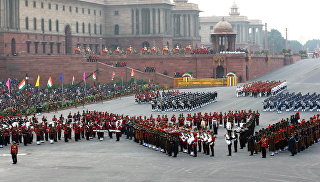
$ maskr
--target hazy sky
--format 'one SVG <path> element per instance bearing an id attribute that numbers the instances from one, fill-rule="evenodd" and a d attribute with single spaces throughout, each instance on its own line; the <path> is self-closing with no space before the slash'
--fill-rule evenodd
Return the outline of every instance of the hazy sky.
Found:
<path id="1" fill-rule="evenodd" d="M 320 12 L 320 0 L 237 0 L 235 1 L 239 8 L 240 15 L 246 16 L 250 19 L 260 19 L 264 23 L 268 23 L 268 31 L 272 28 L 278 29 L 282 34 L 285 38 L 285 28 L 288 28 L 288 40 L 298 40 L 303 43 L 310 39 L 320 39 Z M 215 15 L 219 16 L 228 15 L 230 8 L 234 1 L 235 0 L 189 0 L 190 3 L 198 3 L 200 10 L 204 11 L 199 16 L 210 16 Z"/>

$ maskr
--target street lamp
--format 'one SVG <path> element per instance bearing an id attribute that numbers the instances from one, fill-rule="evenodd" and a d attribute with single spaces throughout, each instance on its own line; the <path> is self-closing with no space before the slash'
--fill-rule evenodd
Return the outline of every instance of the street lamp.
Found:
<path id="1" fill-rule="evenodd" d="M 26 73 L 25 77 L 26 83 L 26 98 L 27 96 L 26 101 L 26 106 L 28 110 L 28 83 L 29 77 L 27 73 Z"/>

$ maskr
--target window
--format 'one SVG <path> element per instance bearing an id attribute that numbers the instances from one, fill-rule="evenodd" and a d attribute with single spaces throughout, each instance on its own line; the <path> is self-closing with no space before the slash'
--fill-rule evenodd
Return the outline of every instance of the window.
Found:
<path id="1" fill-rule="evenodd" d="M 62 10 L 65 11 L 65 5 L 63 5 Z"/>
<path id="2" fill-rule="evenodd" d="M 33 4 L 33 8 L 36 8 L 36 2 L 34 0 Z"/>
<path id="3" fill-rule="evenodd" d="M 44 3 L 42 1 L 41 3 L 41 7 L 43 10 L 44 6 Z"/>
<path id="4" fill-rule="evenodd" d="M 114 33 L 115 35 L 119 35 L 119 33 L 120 29 L 118 24 L 115 25 Z"/>
<path id="5" fill-rule="evenodd" d="M 51 3 L 48 4 L 48 9 L 51 9 Z"/>
<path id="6" fill-rule="evenodd" d="M 25 6 L 28 7 L 28 0 L 25 0 Z"/>
<path id="7" fill-rule="evenodd" d="M 99 12 L 100 16 L 102 15 L 101 9 Z"/>
<path id="8" fill-rule="evenodd" d="M 30 46 L 31 42 L 29 41 L 26 42 L 27 48 L 26 46 L 27 50 L 27 51 L 25 52 L 30 53 Z"/>
<path id="9" fill-rule="evenodd" d="M 25 26 L 26 30 L 29 30 L 29 20 L 27 16 L 25 19 Z"/>
<path id="10" fill-rule="evenodd" d="M 34 49 L 35 52 L 33 53 L 38 54 L 38 42 L 34 42 L 35 50 Z"/>
<path id="11" fill-rule="evenodd" d="M 76 12 L 77 14 L 78 12 L 78 7 L 75 8 Z"/>
<path id="12" fill-rule="evenodd" d="M 37 30 L 37 19 L 35 17 L 33 20 L 33 26 L 34 30 Z"/>
<path id="13" fill-rule="evenodd" d="M 115 11 L 114 14 L 116 16 L 120 15 L 119 14 L 119 11 Z"/>
<path id="14" fill-rule="evenodd" d="M 76 22 L 76 33 L 79 33 L 79 24 L 80 23 Z"/>
<path id="15" fill-rule="evenodd" d="M 88 27 L 88 33 L 91 34 L 91 24 L 89 22 Z"/>
<path id="16" fill-rule="evenodd" d="M 46 42 L 42 42 L 42 53 L 45 54 L 46 54 Z"/>
<path id="17" fill-rule="evenodd" d="M 60 47 L 61 43 L 57 43 L 57 54 L 60 54 Z"/>
<path id="18" fill-rule="evenodd" d="M 88 9 L 88 13 L 89 15 L 91 11 L 89 10 L 91 9 Z"/>
<path id="19" fill-rule="evenodd" d="M 44 32 L 44 19 L 41 19 L 41 31 Z"/>
<path id="20" fill-rule="evenodd" d="M 96 10 L 94 10 L 94 15 L 96 15 Z"/>
<path id="21" fill-rule="evenodd" d="M 59 32 L 59 22 L 60 21 L 56 20 L 56 32 Z"/>
<path id="22" fill-rule="evenodd" d="M 59 8 L 58 4 L 56 4 L 56 10 L 60 9 Z"/>
<path id="23" fill-rule="evenodd" d="M 52 20 L 50 18 L 48 22 L 48 26 L 50 33 L 52 30 Z"/>
<path id="24" fill-rule="evenodd" d="M 53 47 L 54 43 L 52 42 L 50 42 L 50 54 L 53 54 Z"/>
<path id="25" fill-rule="evenodd" d="M 84 14 L 84 10 L 85 11 L 83 7 L 82 9 L 82 14 Z"/>
<path id="26" fill-rule="evenodd" d="M 100 36 L 102 33 L 102 24 L 100 24 Z"/>
<path id="27" fill-rule="evenodd" d="M 86 24 L 82 23 L 82 33 L 85 33 L 85 25 Z"/>
<path id="28" fill-rule="evenodd" d="M 72 8 L 73 7 L 69 6 L 69 12 L 72 12 Z"/>
<path id="29" fill-rule="evenodd" d="M 97 27 L 95 23 L 94 26 L 94 34 L 97 34 Z"/>
<path id="30" fill-rule="evenodd" d="M 215 28 L 212 26 L 210 26 L 210 30 L 213 30 Z"/>

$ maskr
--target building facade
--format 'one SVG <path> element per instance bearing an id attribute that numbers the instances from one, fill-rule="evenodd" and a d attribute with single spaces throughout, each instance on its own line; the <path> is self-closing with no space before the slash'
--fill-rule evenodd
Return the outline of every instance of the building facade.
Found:
<path id="1" fill-rule="evenodd" d="M 215 25 L 223 19 L 227 21 L 231 24 L 233 29 L 237 35 L 236 42 L 236 49 L 241 48 L 246 49 L 250 51 L 257 51 L 262 49 L 263 47 L 264 34 L 262 20 L 252 20 L 245 16 L 240 16 L 239 7 L 235 4 L 233 4 L 230 11 L 229 16 L 223 16 L 201 17 L 200 20 L 200 29 L 201 43 L 207 46 L 212 46 L 210 34 L 213 33 Z"/>
<path id="2" fill-rule="evenodd" d="M 174 0 L 174 4 L 169 0 L 137 0 L 133 1 L 127 0 L 0 0 L 0 56 L 37 54 L 51 55 L 62 54 L 73 54 L 75 48 L 79 47 L 84 48 L 89 48 L 98 54 L 101 49 L 106 47 L 110 49 L 118 47 L 125 49 L 130 46 L 138 50 L 145 46 L 150 47 L 154 46 L 161 48 L 164 46 L 171 48 L 177 45 L 185 46 L 190 44 L 194 46 L 200 46 L 199 23 L 199 10 L 196 4 L 188 3 L 188 0 Z"/>

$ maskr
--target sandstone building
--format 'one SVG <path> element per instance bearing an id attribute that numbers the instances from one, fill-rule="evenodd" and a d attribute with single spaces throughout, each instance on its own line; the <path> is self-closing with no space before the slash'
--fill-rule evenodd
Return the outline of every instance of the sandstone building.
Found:
<path id="1" fill-rule="evenodd" d="M 237 35 L 236 42 L 236 48 L 243 48 L 247 49 L 251 51 L 260 50 L 263 48 L 263 42 L 264 36 L 263 25 L 261 20 L 255 20 L 249 19 L 245 16 L 241 16 L 237 5 L 233 4 L 230 10 L 229 16 L 218 16 L 204 17 L 200 17 L 200 29 L 201 43 L 207 46 L 212 46 L 210 34 L 213 33 L 215 25 L 223 19 L 227 20 L 231 24 L 233 29 Z"/>
<path id="2" fill-rule="evenodd" d="M 89 47 L 96 52 L 105 47 L 112 48 L 120 47 L 125 48 L 130 46 L 139 49 L 145 46 L 149 47 L 154 46 L 161 48 L 164 46 L 171 48 L 177 45 L 184 46 L 191 44 L 195 47 L 200 46 L 199 25 L 199 12 L 198 5 L 190 3 L 186 0 L 174 0 L 172 4 L 170 0 L 0 0 L 0 55 L 9 55 L 48 54 L 52 55 L 61 54 L 72 54 L 75 47 L 80 47 L 85 48 Z"/>

